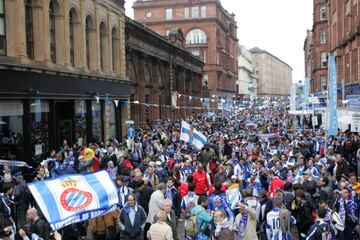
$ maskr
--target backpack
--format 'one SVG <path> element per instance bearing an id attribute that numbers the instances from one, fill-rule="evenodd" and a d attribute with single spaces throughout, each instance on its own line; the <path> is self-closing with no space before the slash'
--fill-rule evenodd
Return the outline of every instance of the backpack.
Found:
<path id="1" fill-rule="evenodd" d="M 193 238 L 197 237 L 196 236 L 199 232 L 199 228 L 197 223 L 197 219 L 196 215 L 192 215 L 187 221 L 185 225 L 185 230 L 186 234 L 192 237 Z"/>
<path id="2" fill-rule="evenodd" d="M 333 239 L 332 235 L 333 236 L 331 232 L 330 227 L 329 225 L 325 223 L 326 226 L 322 226 L 325 224 L 319 225 L 321 224 L 317 224 L 317 229 L 321 235 L 321 240 L 333 240 Z"/>

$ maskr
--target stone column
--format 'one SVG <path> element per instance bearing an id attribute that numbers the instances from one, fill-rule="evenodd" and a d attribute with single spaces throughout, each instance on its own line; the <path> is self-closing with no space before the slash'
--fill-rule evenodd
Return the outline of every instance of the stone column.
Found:
<path id="1" fill-rule="evenodd" d="M 138 81 L 138 89 L 137 93 L 138 93 L 139 109 L 139 123 L 140 127 L 143 127 L 147 125 L 146 122 L 146 114 L 145 107 L 143 103 L 145 103 L 145 87 L 146 87 L 144 75 L 144 65 L 145 67 L 144 57 L 142 53 L 137 53 L 139 54 L 138 58 L 139 62 L 138 75 L 137 79 Z"/>
<path id="2" fill-rule="evenodd" d="M 18 37 L 19 33 L 21 30 L 21 28 L 18 28 L 19 24 L 17 16 L 18 16 L 17 3 L 18 5 L 19 0 L 6 0 L 4 1 L 5 17 L 5 21 L 6 41 L 7 55 L 13 57 L 18 57 L 19 55 Z"/>
<path id="3" fill-rule="evenodd" d="M 33 14 L 33 27 L 34 49 L 34 58 L 37 62 L 38 61 L 50 60 L 49 40 L 49 30 L 47 22 L 44 22 L 44 12 L 49 12 L 45 10 L 49 8 L 48 7 L 44 7 L 41 2 L 42 1 L 33 1 L 33 10 L 32 8 Z M 49 50 L 49 58 L 47 58 L 47 50 Z"/>

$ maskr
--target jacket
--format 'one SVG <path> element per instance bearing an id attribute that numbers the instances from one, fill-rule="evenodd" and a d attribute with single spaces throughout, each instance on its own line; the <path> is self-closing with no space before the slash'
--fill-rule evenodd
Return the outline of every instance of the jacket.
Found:
<path id="1" fill-rule="evenodd" d="M 175 212 L 176 216 L 179 217 L 181 213 L 181 197 L 179 192 L 173 187 L 172 189 L 168 189 L 168 191 L 171 191 L 171 195 L 170 199 L 167 195 L 167 193 L 165 193 L 165 197 L 170 200 L 172 201 L 172 208 Z"/>
<path id="2" fill-rule="evenodd" d="M 294 212 L 296 216 L 296 221 L 298 229 L 300 233 L 304 233 L 306 234 L 313 223 L 313 217 L 312 212 L 313 214 L 313 209 L 310 204 L 311 203 L 305 202 L 298 208 Z"/>
<path id="3" fill-rule="evenodd" d="M 343 174 L 348 176 L 348 175 L 350 172 L 350 167 L 349 163 L 345 160 L 341 160 L 343 161 L 337 165 L 336 170 L 335 176 L 337 181 L 340 181 Z"/>
<path id="4" fill-rule="evenodd" d="M 31 226 L 31 233 L 35 233 L 36 234 L 40 237 L 44 239 L 48 239 L 49 235 L 49 230 L 48 226 L 45 221 L 46 220 L 40 219 L 42 218 L 37 218 Z"/>
<path id="5" fill-rule="evenodd" d="M 148 223 L 154 223 L 154 218 L 158 211 L 162 210 L 165 199 L 163 192 L 160 190 L 156 190 L 158 191 L 153 192 L 150 199 L 149 204 L 149 212 L 146 221 Z"/>
<path id="6" fill-rule="evenodd" d="M 142 230 L 144 225 L 146 221 L 146 214 L 144 210 L 140 205 L 136 204 L 134 208 L 135 213 L 134 224 L 131 223 L 131 220 L 129 216 L 130 210 L 130 208 L 127 203 L 126 203 L 123 209 L 121 210 L 120 215 L 120 225 L 123 231 L 124 237 L 125 239 L 130 238 L 135 238 L 141 235 Z"/>
<path id="7" fill-rule="evenodd" d="M 158 222 L 156 223 L 151 225 L 151 226 L 147 234 L 148 239 L 153 240 L 173 240 L 173 236 L 171 227 L 169 226 L 164 222 Z"/>
<path id="8" fill-rule="evenodd" d="M 248 216 L 248 218 L 246 226 L 245 234 L 244 236 L 240 236 L 238 230 L 239 232 L 239 225 L 242 214 L 240 213 L 237 215 L 235 221 L 234 226 L 235 236 L 236 234 L 236 239 L 242 239 L 246 240 L 248 239 L 255 240 L 259 239 L 257 237 L 256 227 L 257 223 L 257 218 L 255 210 L 252 209 L 248 207 L 245 207 L 245 211 L 247 212 Z"/>
<path id="9" fill-rule="evenodd" d="M 175 213 L 172 209 L 169 215 L 168 213 L 166 221 L 166 223 L 171 227 L 173 235 L 173 238 L 176 240 L 178 235 L 177 232 L 177 220 L 175 214 Z M 169 217 L 170 214 L 170 218 Z"/>
<path id="10" fill-rule="evenodd" d="M 193 173 L 194 183 L 196 188 L 195 189 L 195 193 L 198 195 L 205 195 L 208 189 L 209 191 L 210 187 L 206 174 L 205 170 L 200 173 L 200 172 L 197 171 Z"/>

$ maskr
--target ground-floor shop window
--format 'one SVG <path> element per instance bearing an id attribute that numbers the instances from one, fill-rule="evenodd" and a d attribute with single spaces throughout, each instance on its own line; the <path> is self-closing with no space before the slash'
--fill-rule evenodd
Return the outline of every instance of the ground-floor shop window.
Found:
<path id="1" fill-rule="evenodd" d="M 39 99 L 30 101 L 31 127 L 31 134 L 32 152 L 32 156 L 40 156 L 49 152 L 49 102 L 46 100 L 42 100 Z"/>
<path id="2" fill-rule="evenodd" d="M 22 101 L 0 101 L 0 159 L 17 160 L 24 160 L 23 127 L 23 105 Z"/>
<path id="3" fill-rule="evenodd" d="M 87 144 L 87 140 L 86 123 L 87 125 L 86 118 L 86 114 L 87 110 L 86 108 L 86 104 L 85 100 L 76 100 L 75 103 L 75 127 L 76 139 L 76 143 L 79 145 Z"/>
<path id="4" fill-rule="evenodd" d="M 114 102 L 112 100 L 109 105 L 109 138 L 112 138 L 116 139 L 117 138 L 116 133 L 116 107 Z"/>
<path id="5" fill-rule="evenodd" d="M 102 128 L 102 109 L 101 104 L 96 102 L 97 101 L 92 101 L 91 108 L 92 106 L 92 129 L 93 141 L 98 142 L 102 142 L 102 135 L 103 137 Z"/>

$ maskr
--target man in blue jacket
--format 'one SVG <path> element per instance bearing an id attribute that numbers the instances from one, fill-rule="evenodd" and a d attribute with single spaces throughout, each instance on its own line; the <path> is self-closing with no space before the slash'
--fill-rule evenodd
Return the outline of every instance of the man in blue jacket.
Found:
<path id="1" fill-rule="evenodd" d="M 135 197 L 135 195 L 131 194 L 128 197 L 127 203 L 124 206 L 120 213 L 120 227 L 123 232 L 123 239 L 126 240 L 141 240 L 141 234 L 146 222 L 146 214 L 143 208 L 137 204 Z"/>

